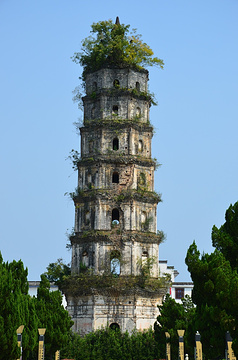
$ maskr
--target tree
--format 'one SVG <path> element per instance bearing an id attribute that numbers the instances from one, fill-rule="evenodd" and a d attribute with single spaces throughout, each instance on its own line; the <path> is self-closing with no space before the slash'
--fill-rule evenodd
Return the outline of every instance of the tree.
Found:
<path id="1" fill-rule="evenodd" d="M 52 263 L 50 263 L 47 267 L 47 271 L 43 274 L 49 281 L 55 283 L 61 290 L 61 286 L 63 282 L 68 275 L 70 275 L 71 271 L 70 266 L 64 263 L 61 257 L 56 262 Z"/>
<path id="2" fill-rule="evenodd" d="M 37 313 L 38 321 L 38 328 L 46 328 L 45 339 L 45 343 L 46 355 L 48 359 L 53 358 L 55 352 L 65 346 L 69 339 L 70 333 L 70 329 L 73 323 L 68 313 L 64 308 L 62 304 L 62 296 L 59 290 L 55 291 L 50 291 L 50 283 L 45 275 L 41 275 L 41 280 L 40 285 L 37 291 L 37 296 L 35 299 L 35 305 Z"/>
<path id="3" fill-rule="evenodd" d="M 1 349 L 0 354 L 0 360 L 11 359 L 16 359 L 20 357 L 20 352 L 17 341 L 17 336 L 16 331 L 20 325 L 25 325 L 22 336 L 23 358 L 35 360 L 38 348 L 38 327 L 45 327 L 47 329 L 45 338 L 46 354 L 49 360 L 55 351 L 62 348 L 67 342 L 71 332 L 70 329 L 73 323 L 70 318 L 67 311 L 62 307 L 62 297 L 60 291 L 50 292 L 50 283 L 43 275 L 41 281 L 37 294 L 37 298 L 31 298 L 28 294 L 29 287 L 27 278 L 28 270 L 24 266 L 21 260 L 17 261 L 14 260 L 10 263 L 4 261 L 0 252 L 0 345 Z"/>
<path id="4" fill-rule="evenodd" d="M 1 277 L 0 286 L 0 347 L 1 345 L 0 359 L 13 359 L 19 357 L 19 350 L 17 342 L 16 330 L 20 325 L 24 325 L 23 340 L 24 356 L 27 356 L 32 349 L 36 346 L 37 340 L 37 326 L 35 309 L 32 300 L 28 294 L 28 284 L 27 277 L 28 271 L 24 267 L 22 261 L 14 261 L 10 263 L 4 263 L 0 252 L 0 279 Z"/>
<path id="5" fill-rule="evenodd" d="M 197 329 L 201 334 L 201 338 L 205 355 L 210 358 L 215 357 L 224 357 L 225 341 L 225 332 L 229 330 L 233 338 L 233 350 L 238 357 L 238 305 L 237 301 L 238 289 L 238 273 L 237 275 L 238 262 L 238 202 L 229 207 L 225 216 L 226 221 L 219 229 L 213 225 L 212 234 L 212 242 L 215 249 L 213 253 L 200 255 L 195 242 L 189 247 L 185 261 L 192 278 L 194 284 L 193 295 L 193 300 L 196 305 L 196 325 Z"/>
<path id="6" fill-rule="evenodd" d="M 219 229 L 214 225 L 212 229 L 212 242 L 213 246 L 223 254 L 226 260 L 228 260 L 233 270 L 238 270 L 238 201 L 233 206 L 231 205 L 227 210 L 225 216 L 225 222 Z"/>
<path id="7" fill-rule="evenodd" d="M 154 328 L 160 351 L 160 357 L 165 359 L 166 341 L 165 332 L 170 333 L 171 355 L 172 359 L 178 357 L 178 343 L 179 339 L 178 337 L 177 330 L 184 329 L 185 331 L 184 337 L 186 353 L 193 357 L 193 353 L 195 332 L 193 324 L 193 321 L 195 310 L 194 306 L 190 297 L 186 295 L 184 299 L 182 299 L 182 304 L 178 303 L 167 294 L 161 306 L 159 306 L 160 314 L 157 318 Z"/>
<path id="8" fill-rule="evenodd" d="M 114 330 L 110 328 L 102 328 L 86 335 L 82 337 L 78 334 L 72 334 L 71 340 L 62 352 L 62 356 L 72 358 L 76 360 L 102 360 L 106 359 L 111 360 L 125 360 L 123 359 L 132 360 L 153 360 L 159 358 L 158 348 L 157 343 L 154 337 L 154 332 L 150 329 L 146 331 L 134 331 L 130 336 L 127 332 L 123 333 L 118 329 Z"/>
<path id="9" fill-rule="evenodd" d="M 101 21 L 97 23 L 93 23 L 91 27 L 92 28 L 91 33 L 95 36 L 90 36 L 83 40 L 82 45 L 82 52 L 76 52 L 73 57 L 73 61 L 80 64 L 83 68 L 82 80 L 85 80 L 86 73 L 100 69 L 104 66 L 125 67 L 135 68 L 140 70 L 145 66 L 150 66 L 157 65 L 162 69 L 164 64 L 162 60 L 156 57 L 153 57 L 153 52 L 149 46 L 141 40 L 141 35 L 137 34 L 135 29 L 129 34 L 129 25 L 120 24 L 118 17 L 115 25 L 112 20 L 106 21 Z"/>

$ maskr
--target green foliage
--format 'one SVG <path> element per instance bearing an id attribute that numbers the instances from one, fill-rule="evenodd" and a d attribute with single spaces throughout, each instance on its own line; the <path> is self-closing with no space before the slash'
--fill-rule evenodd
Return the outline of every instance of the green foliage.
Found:
<path id="1" fill-rule="evenodd" d="M 56 262 L 52 263 L 50 263 L 47 267 L 47 271 L 43 274 L 47 279 L 50 282 L 52 282 L 59 286 L 60 289 L 62 283 L 67 276 L 70 275 L 71 271 L 70 266 L 64 263 L 61 257 Z"/>
<path id="2" fill-rule="evenodd" d="M 28 284 L 27 275 L 28 271 L 24 267 L 22 261 L 13 261 L 10 263 L 4 263 L 0 252 L 0 342 L 1 346 L 0 357 L 1 360 L 12 359 L 16 359 L 20 357 L 20 353 L 18 348 L 16 331 L 20 325 L 24 325 L 24 329 L 22 335 L 23 359 L 34 360 L 37 358 L 38 343 L 38 328 L 45 327 L 47 331 L 45 336 L 47 360 L 51 358 L 56 350 L 60 349 L 67 343 L 72 323 L 67 311 L 62 307 L 62 297 L 59 291 L 49 292 L 50 285 L 47 279 L 43 275 L 38 292 L 38 298 L 28 296 Z"/>
<path id="3" fill-rule="evenodd" d="M 152 271 L 153 266 L 156 262 L 157 261 L 156 257 L 147 257 L 144 260 L 140 258 L 137 260 L 137 264 L 140 268 L 141 274 L 144 279 L 144 280 L 150 278 L 151 274 L 151 269 Z"/>
<path id="4" fill-rule="evenodd" d="M 147 231 L 149 230 L 149 226 L 152 221 L 153 223 L 153 217 L 151 216 L 152 217 L 147 217 L 144 222 L 141 223 L 141 226 L 143 231 Z"/>
<path id="5" fill-rule="evenodd" d="M 38 328 L 46 328 L 45 339 L 45 350 L 48 358 L 52 357 L 56 351 L 60 349 L 68 343 L 69 339 L 70 329 L 73 324 L 68 313 L 64 308 L 62 304 L 62 296 L 60 291 L 50 291 L 50 283 L 45 275 L 41 275 L 41 280 L 40 285 L 37 292 L 37 298 L 35 298 L 35 306 L 37 311 L 38 323 Z"/>
<path id="6" fill-rule="evenodd" d="M 81 262 L 80 263 L 80 273 L 84 273 L 87 272 L 88 268 L 86 265 Z"/>
<path id="7" fill-rule="evenodd" d="M 130 292 L 133 290 L 135 293 L 141 289 L 145 289 L 149 292 L 159 292 L 164 293 L 166 288 L 168 287 L 169 281 L 166 277 L 154 278 L 148 275 L 148 271 L 146 274 L 146 269 L 144 269 L 144 276 L 143 273 L 139 276 L 121 276 L 115 277 L 113 273 L 112 274 L 109 268 L 104 271 L 103 275 L 94 275 L 89 269 L 87 272 L 81 273 L 78 275 L 71 275 L 67 277 L 62 285 L 63 292 L 67 294 L 75 297 L 80 296 L 91 294 L 93 290 L 97 289 L 98 292 L 102 292 L 111 296 L 116 296 L 117 294 Z"/>
<path id="8" fill-rule="evenodd" d="M 83 68 L 82 80 L 85 80 L 86 73 L 97 70 L 106 66 L 112 66 L 122 68 L 126 67 L 133 68 L 140 70 L 145 66 L 150 66 L 157 65 L 161 68 L 163 68 L 163 61 L 157 57 L 153 57 L 153 52 L 149 46 L 141 40 L 141 35 L 136 34 L 136 30 L 129 31 L 130 25 L 113 24 L 112 20 L 107 21 L 102 21 L 92 24 L 91 36 L 87 37 L 82 43 L 82 51 L 74 54 L 73 61 L 80 64 Z"/>
<path id="9" fill-rule="evenodd" d="M 19 357 L 19 349 L 17 343 L 16 329 L 21 325 L 25 326 L 23 334 L 23 338 L 24 356 L 27 356 L 37 343 L 37 334 L 36 329 L 37 325 L 36 318 L 36 314 L 33 302 L 28 293 L 27 269 L 24 269 L 22 261 L 14 261 L 10 263 L 4 263 L 0 252 L 0 334 L 0 342 L 1 346 L 0 359 L 15 359 Z"/>
<path id="10" fill-rule="evenodd" d="M 236 356 L 238 356 L 238 306 L 237 302 L 238 286 L 238 259 L 237 255 L 238 245 L 238 203 L 232 204 L 226 212 L 226 221 L 219 229 L 213 225 L 212 234 L 212 241 L 215 248 L 214 253 L 200 255 L 195 242 L 189 247 L 185 261 L 194 283 L 193 296 L 193 300 L 196 305 L 196 313 L 195 320 L 197 329 L 201 334 L 201 338 L 205 355 L 210 358 L 213 357 L 224 356 L 225 340 L 225 332 L 229 330 L 233 339 L 233 348 Z"/>
<path id="11" fill-rule="evenodd" d="M 159 358 L 158 348 L 154 337 L 154 333 L 151 329 L 142 332 L 138 331 L 134 331 L 130 336 L 128 332 L 122 333 L 119 329 L 115 330 L 108 328 L 104 329 L 102 328 L 83 337 L 77 334 L 72 335 L 71 341 L 61 354 L 65 357 L 77 360 L 105 360 L 103 359 L 112 360 L 154 360 Z"/>
<path id="12" fill-rule="evenodd" d="M 219 229 L 215 226 L 213 226 L 212 231 L 212 243 L 214 247 L 218 250 L 224 255 L 225 259 L 229 261 L 231 266 L 233 270 L 238 270 L 238 255 L 237 257 L 238 251 L 238 201 L 233 206 L 231 205 L 227 210 L 225 216 L 226 221 Z"/>
<path id="13" fill-rule="evenodd" d="M 168 332 L 170 335 L 171 351 L 171 355 L 172 359 L 176 359 L 178 355 L 178 343 L 179 339 L 176 331 L 181 329 L 185 330 L 184 338 L 185 346 L 185 350 L 189 355 L 189 357 L 193 357 L 194 352 L 193 348 L 195 344 L 194 342 L 195 332 L 194 325 L 193 323 L 195 310 L 194 306 L 190 297 L 186 296 L 182 300 L 182 304 L 178 303 L 167 294 L 164 301 L 162 305 L 158 306 L 161 314 L 157 317 L 157 321 L 154 326 L 156 337 L 159 347 L 160 353 L 160 357 L 165 358 L 166 356 L 165 350 L 166 348 L 166 341 L 165 332 Z"/>
<path id="14" fill-rule="evenodd" d="M 79 152 L 73 149 L 70 151 L 70 155 L 66 158 L 70 160 L 71 160 L 72 164 L 72 168 L 75 170 L 79 169 L 78 168 L 78 163 L 80 159 L 80 155 Z"/>

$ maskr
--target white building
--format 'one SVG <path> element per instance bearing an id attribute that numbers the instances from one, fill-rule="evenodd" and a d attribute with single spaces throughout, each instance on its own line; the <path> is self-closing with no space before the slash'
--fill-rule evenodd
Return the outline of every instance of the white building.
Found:
<path id="1" fill-rule="evenodd" d="M 167 274 L 171 276 L 171 286 L 168 290 L 168 292 L 171 296 L 176 302 L 181 303 L 181 299 L 185 297 L 185 295 L 192 296 L 193 283 L 191 282 L 175 282 L 175 278 L 179 275 L 179 273 L 175 268 L 174 270 L 174 266 L 170 266 L 167 264 L 167 260 L 159 260 L 160 277 L 161 276 L 163 276 Z"/>
<path id="2" fill-rule="evenodd" d="M 29 286 L 29 290 L 28 292 L 31 297 L 35 296 L 36 298 L 37 294 L 37 290 L 40 284 L 40 281 L 28 281 Z M 59 290 L 57 285 L 50 283 L 50 291 L 54 291 Z M 62 295 L 62 304 L 66 310 L 67 304 L 66 299 L 64 295 Z"/>

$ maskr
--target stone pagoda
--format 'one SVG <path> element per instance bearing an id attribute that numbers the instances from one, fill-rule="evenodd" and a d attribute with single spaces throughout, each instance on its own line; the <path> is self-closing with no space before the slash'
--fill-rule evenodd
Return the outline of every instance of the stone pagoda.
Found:
<path id="1" fill-rule="evenodd" d="M 148 71 L 144 69 L 119 68 L 107 65 L 96 71 L 87 73 L 85 78 L 86 94 L 83 98 L 84 112 L 84 125 L 80 128 L 81 144 L 81 157 L 77 160 L 78 176 L 78 187 L 73 196 L 75 207 L 75 233 L 70 237 L 72 250 L 71 276 L 67 283 L 66 293 L 69 313 L 74 321 L 74 331 L 85 334 L 103 326 L 108 326 L 131 332 L 135 329 L 146 329 L 153 325 L 158 314 L 157 304 L 161 304 L 165 286 L 159 276 L 158 256 L 162 233 L 157 231 L 157 204 L 160 200 L 160 196 L 154 192 L 154 174 L 156 162 L 151 156 L 151 142 L 154 128 L 150 125 L 149 114 L 151 98 L 148 92 Z"/>

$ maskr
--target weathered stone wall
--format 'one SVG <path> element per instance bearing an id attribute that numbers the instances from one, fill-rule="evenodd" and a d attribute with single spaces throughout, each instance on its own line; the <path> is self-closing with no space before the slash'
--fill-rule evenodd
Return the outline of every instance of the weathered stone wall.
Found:
<path id="1" fill-rule="evenodd" d="M 85 230 L 110 230 L 114 227 L 112 225 L 113 220 L 118 220 L 118 228 L 125 231 L 141 231 L 145 230 L 151 232 L 156 233 L 157 230 L 156 217 L 157 204 L 153 204 L 141 202 L 134 200 L 124 201 L 123 203 L 119 204 L 112 200 L 102 199 L 97 199 L 96 201 L 90 200 L 78 204 L 76 210 L 76 214 L 75 233 Z M 118 208 L 119 214 L 119 219 L 113 219 L 113 210 Z"/>
<path id="2" fill-rule="evenodd" d="M 139 83 L 139 90 L 143 92 L 147 91 L 148 74 L 148 70 L 137 71 L 130 69 L 116 69 L 104 68 L 106 69 L 101 69 L 92 73 L 87 74 L 86 79 L 86 92 L 88 95 L 96 91 L 102 91 L 103 89 L 107 89 L 114 88 L 114 81 L 118 79 L 120 88 L 124 88 L 133 89 L 137 88 L 136 83 Z"/>
<path id="3" fill-rule="evenodd" d="M 124 93 L 120 93 L 116 94 L 113 94 L 110 98 L 105 94 L 96 95 L 96 100 L 91 97 L 84 97 L 84 121 L 88 121 L 97 119 L 106 120 L 114 119 L 121 120 L 133 120 L 140 119 L 140 122 L 147 123 L 149 119 L 149 110 L 150 104 L 145 100 L 139 99 L 132 95 L 128 99 L 128 95 Z"/>
<path id="4" fill-rule="evenodd" d="M 97 127 L 94 131 L 94 127 L 81 128 L 81 154 L 82 158 L 86 157 L 95 156 L 99 154 L 104 155 L 115 155 L 113 156 L 120 155 L 120 156 L 127 155 L 138 155 L 144 158 L 151 158 L 151 148 L 152 128 L 147 126 L 148 127 L 135 128 L 132 126 L 125 126 L 121 128 L 111 129 L 110 126 L 106 127 L 106 124 L 104 128 L 99 128 Z M 118 139 L 118 149 L 114 150 L 113 143 L 114 139 Z"/>
<path id="5" fill-rule="evenodd" d="M 103 69 L 87 75 L 86 80 L 86 90 L 87 96 L 83 97 L 84 105 L 84 120 L 87 121 L 97 119 L 105 120 L 115 118 L 132 120 L 140 117 L 140 122 L 147 122 L 149 119 L 149 109 L 150 105 L 148 101 L 142 99 L 143 95 L 138 98 L 139 94 L 147 94 L 148 71 L 144 71 L 140 72 L 129 69 Z M 129 91 L 130 96 L 127 95 Z"/>
<path id="6" fill-rule="evenodd" d="M 156 296 L 153 294 L 136 294 L 132 292 L 131 294 L 127 294 L 124 296 L 106 296 L 106 294 L 102 295 L 98 294 L 85 296 L 77 299 L 68 298 L 68 310 L 74 322 L 73 330 L 80 333 L 82 336 L 93 330 L 108 326 L 113 323 L 117 323 L 123 331 L 127 331 L 131 334 L 134 329 L 142 330 L 150 327 L 153 327 L 155 320 L 159 313 L 157 305 L 161 305 L 161 296 Z"/>
<path id="7" fill-rule="evenodd" d="M 96 189 L 102 189 L 115 190 L 114 192 L 118 193 L 118 194 L 127 189 L 138 189 L 142 188 L 146 191 L 153 191 L 154 185 L 154 165 L 146 167 L 138 164 L 118 164 L 108 162 L 104 165 L 100 160 L 100 162 L 87 165 L 81 166 L 78 173 L 78 183 L 79 189 L 85 190 Z M 113 174 L 118 173 L 118 183 L 113 182 Z"/>
<path id="8" fill-rule="evenodd" d="M 123 331 L 127 330 L 131 333 L 134 328 L 143 329 L 153 326 L 158 314 L 157 304 L 161 303 L 162 295 L 159 289 L 159 281 L 158 258 L 160 238 L 157 234 L 157 204 L 161 199 L 154 192 L 154 178 L 155 162 L 151 157 L 151 141 L 153 134 L 153 129 L 149 122 L 150 97 L 147 92 L 148 72 L 128 69 L 110 69 L 106 68 L 86 75 L 86 95 L 83 99 L 84 105 L 84 126 L 80 129 L 81 137 L 81 158 L 78 163 L 78 187 L 73 197 L 75 205 L 75 234 L 71 237 L 72 253 L 72 272 L 81 283 L 81 291 L 72 290 L 75 295 L 68 295 L 68 310 L 74 321 L 74 331 L 84 334 L 101 327 L 117 323 Z M 102 280 L 111 272 L 115 275 L 111 268 L 113 258 L 118 261 L 117 273 L 122 284 L 130 284 L 126 288 L 106 286 L 109 278 L 101 285 Z M 145 290 L 143 272 L 147 263 L 152 261 L 150 272 L 152 283 Z M 99 279 L 100 284 L 99 288 L 90 280 Z M 90 288 L 84 289 L 85 280 Z M 147 290 L 153 288 L 154 283 L 157 291 Z M 128 282 L 133 278 L 136 282 Z M 77 287 L 77 281 L 73 284 Z"/>
<path id="9" fill-rule="evenodd" d="M 86 266 L 91 269 L 94 274 L 99 274 L 110 270 L 111 255 L 116 249 L 120 255 L 120 275 L 124 276 L 129 275 L 137 276 L 141 274 L 141 264 L 148 258 L 155 259 L 154 263 L 151 268 L 151 276 L 155 278 L 159 276 L 158 269 L 158 252 L 159 244 L 144 243 L 138 241 L 124 240 L 122 244 L 119 236 L 115 236 L 114 241 L 103 241 L 96 243 L 89 240 L 78 244 L 74 244 L 72 254 L 72 270 L 74 274 L 79 274 L 81 270 L 80 265 Z"/>

